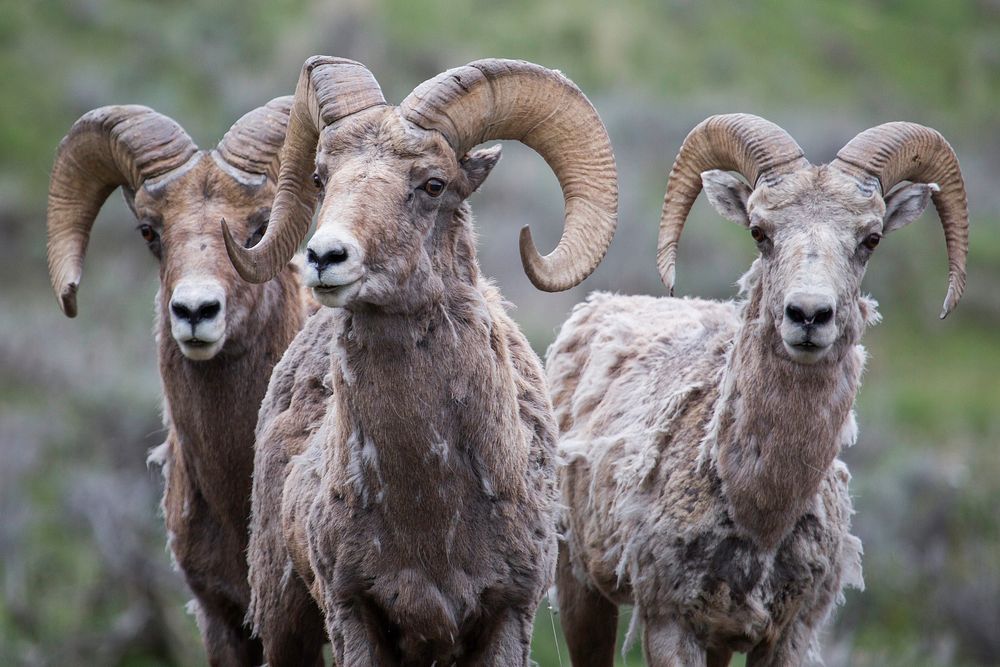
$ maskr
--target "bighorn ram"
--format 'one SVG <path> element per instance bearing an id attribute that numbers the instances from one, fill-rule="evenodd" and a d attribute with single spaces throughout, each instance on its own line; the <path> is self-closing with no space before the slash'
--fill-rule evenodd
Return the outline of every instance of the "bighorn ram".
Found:
<path id="1" fill-rule="evenodd" d="M 794 140 L 780 128 L 755 116 L 736 114 L 709 118 L 694 129 L 683 143 L 670 176 L 660 225 L 659 266 L 664 283 L 672 290 L 676 246 L 687 215 L 703 184 L 711 203 L 723 216 L 748 228 L 761 253 L 741 281 L 741 302 L 597 294 L 576 308 L 547 355 L 547 371 L 567 465 L 559 478 L 566 514 L 557 575 L 558 599 L 574 665 L 612 665 L 618 604 L 635 604 L 635 621 L 644 625 L 644 645 L 649 665 L 727 665 L 733 651 L 749 652 L 749 665 L 799 665 L 817 652 L 817 633 L 846 585 L 862 586 L 860 541 L 849 533 L 851 509 L 847 470 L 837 454 L 857 437 L 853 405 L 866 354 L 858 343 L 866 325 L 877 321 L 876 303 L 860 294 L 866 265 L 882 236 L 916 219 L 933 197 L 944 228 L 950 268 L 943 318 L 958 302 L 965 284 L 968 225 L 965 189 L 954 152 L 938 131 L 910 123 L 889 123 L 864 131 L 844 147 L 830 165 L 810 165 Z M 738 171 L 750 186 L 729 174 Z"/>
<path id="2" fill-rule="evenodd" d="M 564 233 L 554 253 L 540 257 L 526 228 L 521 234 L 521 256 L 528 276 L 540 290 L 564 290 L 586 278 L 602 259 L 616 227 L 617 174 L 607 133 L 597 113 L 577 87 L 559 73 L 523 61 L 485 60 L 445 72 L 419 86 L 397 107 L 387 105 L 372 74 L 358 62 L 316 56 L 305 63 L 296 91 L 271 223 L 260 245 L 247 251 L 226 232 L 230 256 L 244 278 L 265 281 L 285 263 L 308 230 L 318 188 L 322 198 L 316 231 L 308 243 L 305 279 L 325 306 L 297 337 L 275 370 L 258 422 L 249 556 L 253 618 L 271 665 L 313 660 L 323 636 L 296 634 L 297 619 L 317 600 L 339 665 L 526 665 L 535 608 L 555 573 L 555 428 L 540 362 L 505 310 L 500 292 L 479 272 L 469 198 L 501 157 L 499 147 L 468 152 L 490 139 L 517 139 L 541 153 L 558 177 L 566 202 Z"/>
<path id="3" fill-rule="evenodd" d="M 253 428 L 270 372 L 304 321 L 302 290 L 295 267 L 277 267 L 275 279 L 261 286 L 243 284 L 228 260 L 218 232 L 219 218 L 227 220 L 242 243 L 251 246 L 263 235 L 275 190 L 279 151 L 284 138 L 291 98 L 284 96 L 243 116 L 212 151 L 200 151 L 178 124 L 146 106 L 113 106 L 96 109 L 79 118 L 61 143 L 52 172 L 48 204 L 48 256 L 51 281 L 66 315 L 74 317 L 84 255 L 93 221 L 107 196 L 119 186 L 136 218 L 141 236 L 159 263 L 160 285 L 156 301 L 156 336 L 165 402 L 166 441 L 150 458 L 164 464 L 165 490 L 163 505 L 169 547 L 196 598 L 199 624 L 212 665 L 258 664 L 262 647 L 242 626 L 250 597 L 245 556 L 253 457 Z"/>

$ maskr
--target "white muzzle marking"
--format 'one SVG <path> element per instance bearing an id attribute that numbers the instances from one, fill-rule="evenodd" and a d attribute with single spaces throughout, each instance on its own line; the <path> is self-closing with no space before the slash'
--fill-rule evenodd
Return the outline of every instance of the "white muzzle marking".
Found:
<path id="1" fill-rule="evenodd" d="M 221 350 L 225 342 L 226 332 L 226 298 L 223 286 L 213 279 L 191 278 L 182 280 L 175 286 L 169 305 L 172 335 L 184 355 L 193 360 L 199 361 L 211 359 Z"/>

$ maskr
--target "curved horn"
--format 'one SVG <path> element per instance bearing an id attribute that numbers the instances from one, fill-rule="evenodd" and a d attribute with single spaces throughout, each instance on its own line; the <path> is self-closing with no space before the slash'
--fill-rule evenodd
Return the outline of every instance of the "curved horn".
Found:
<path id="1" fill-rule="evenodd" d="M 219 157 L 229 165 L 249 174 L 262 175 L 273 181 L 277 180 L 279 165 L 279 154 L 284 141 L 293 98 L 290 95 L 276 98 L 246 114 L 233 125 L 218 144 L 216 150 Z"/>
<path id="2" fill-rule="evenodd" d="M 677 244 L 690 209 L 702 188 L 701 173 L 714 168 L 741 173 L 753 189 L 763 179 L 771 184 L 781 176 L 808 165 L 801 149 L 790 135 L 774 123 L 750 114 L 727 114 L 714 116 L 703 121 L 688 134 L 679 151 L 670 173 L 661 215 L 657 253 L 657 264 L 663 282 L 672 296 L 674 287 Z"/>
<path id="3" fill-rule="evenodd" d="M 420 85 L 399 105 L 404 117 L 423 129 L 440 131 L 460 158 L 473 147 L 491 139 L 514 139 L 539 152 L 558 178 L 565 200 L 564 228 L 560 241 L 553 252 L 543 257 L 538 253 L 527 225 L 521 230 L 520 249 L 524 270 L 537 289 L 557 292 L 574 286 L 591 274 L 606 254 L 617 225 L 618 188 L 616 167 L 608 134 L 597 112 L 581 91 L 560 72 L 522 61 L 486 59 L 444 72 Z"/>
<path id="4" fill-rule="evenodd" d="M 50 179 L 47 216 L 48 238 L 47 249 L 50 280 L 64 314 L 73 318 L 77 313 L 76 296 L 82 273 L 82 267 L 92 225 L 104 201 L 116 187 L 124 186 L 134 191 L 145 181 L 161 176 L 187 163 L 198 151 L 191 139 L 175 121 L 144 106 L 129 105 L 103 107 L 90 111 L 77 120 L 59 145 Z"/>
<path id="5" fill-rule="evenodd" d="M 901 181 L 936 183 L 941 189 L 932 196 L 944 231 L 949 263 L 948 289 L 940 317 L 945 318 L 959 301 L 965 288 L 969 225 L 966 190 L 956 154 L 942 135 L 934 129 L 910 122 L 890 122 L 869 129 L 859 134 L 840 150 L 831 165 L 861 181 L 876 179 L 883 196 Z"/>
<path id="6" fill-rule="evenodd" d="M 317 145 L 320 131 L 327 126 L 351 114 L 386 103 L 380 89 L 372 74 L 361 64 L 351 60 L 314 55 L 305 62 L 296 87 L 284 143 L 281 153 L 277 192 L 267 230 L 261 240 L 253 248 L 247 249 L 233 239 L 226 224 L 222 222 L 223 234 L 230 259 L 241 276 L 249 282 L 260 283 L 271 279 L 286 265 L 309 229 L 317 196 L 310 176 L 314 170 Z"/>

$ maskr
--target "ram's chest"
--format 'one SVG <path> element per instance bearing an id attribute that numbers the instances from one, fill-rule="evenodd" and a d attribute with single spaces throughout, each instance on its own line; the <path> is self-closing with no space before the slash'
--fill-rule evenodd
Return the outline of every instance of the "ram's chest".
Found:
<path id="1" fill-rule="evenodd" d="M 309 515 L 310 560 L 318 578 L 335 583 L 324 604 L 327 608 L 342 603 L 370 606 L 378 616 L 396 627 L 418 628 L 425 637 L 439 636 L 443 640 L 461 635 L 473 612 L 479 614 L 492 598 L 497 608 L 521 604 L 532 606 L 548 580 L 555 556 L 555 539 L 550 508 L 532 501 L 499 497 L 489 485 L 485 485 L 454 455 L 450 475 L 409 484 L 405 494 L 389 485 L 365 496 L 351 495 L 352 485 L 343 496 L 321 487 Z"/>
<path id="2" fill-rule="evenodd" d="M 309 523 L 322 527 L 325 537 L 310 542 L 310 559 L 320 579 L 336 582 L 324 603 L 328 610 L 337 605 L 364 606 L 389 626 L 413 629 L 414 634 L 448 643 L 460 637 L 492 609 L 532 605 L 546 584 L 555 554 L 555 539 L 538 539 L 532 522 L 525 521 L 525 509 L 507 501 L 471 496 L 446 508 L 434 503 L 412 505 L 421 515 L 411 512 L 404 518 L 396 517 L 383 506 L 365 505 L 343 501 L 315 503 Z"/>
<path id="3" fill-rule="evenodd" d="M 638 554 L 639 558 L 655 558 L 663 564 L 661 569 L 644 571 L 641 582 L 631 582 L 640 606 L 647 608 L 673 609 L 703 641 L 745 650 L 774 636 L 795 619 L 800 610 L 814 608 L 830 595 L 839 578 L 840 536 L 834 528 L 823 525 L 815 515 L 807 514 L 800 519 L 795 528 L 775 549 L 762 549 L 750 539 L 731 530 L 710 530 L 672 539 L 669 545 L 661 541 L 656 553 Z"/>

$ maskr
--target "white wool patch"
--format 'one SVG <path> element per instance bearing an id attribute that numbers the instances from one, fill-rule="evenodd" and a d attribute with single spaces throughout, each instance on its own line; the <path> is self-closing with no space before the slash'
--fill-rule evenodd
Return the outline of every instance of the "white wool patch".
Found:
<path id="1" fill-rule="evenodd" d="M 492 482 L 490 478 L 484 474 L 480 474 L 480 481 L 485 495 L 490 498 L 494 498 L 495 494 Z"/>
<path id="2" fill-rule="evenodd" d="M 590 441 L 582 438 L 575 438 L 570 436 L 566 436 L 559 439 L 557 443 L 557 454 L 562 459 L 561 464 L 567 464 L 576 461 L 589 461 Z"/>
<path id="3" fill-rule="evenodd" d="M 291 560 L 287 559 L 284 565 L 279 586 L 282 590 L 286 589 L 290 582 L 294 573 L 293 565 Z"/>
<path id="4" fill-rule="evenodd" d="M 367 466 L 376 473 L 376 474 L 381 480 L 378 452 L 372 440 L 365 437 L 363 446 L 361 450 L 361 455 L 362 459 Z"/>
<path id="5" fill-rule="evenodd" d="M 429 446 L 426 459 L 429 457 L 435 457 L 440 460 L 441 464 L 446 465 L 449 460 L 451 448 L 449 442 L 444 438 L 440 434 L 437 430 L 435 425 L 431 425 L 431 429 L 433 434 Z"/>
<path id="6" fill-rule="evenodd" d="M 172 531 L 168 529 L 166 537 L 166 543 L 165 548 L 169 556 L 172 570 L 179 573 L 182 571 L 173 548 L 176 541 L 176 534 Z"/>
<path id="7" fill-rule="evenodd" d="M 839 434 L 838 438 L 841 448 L 851 447 L 856 443 L 858 435 L 858 426 L 854 410 L 850 410 Z"/>
<path id="8" fill-rule="evenodd" d="M 848 534 L 842 543 L 841 558 L 843 563 L 842 586 L 854 588 L 860 591 L 865 591 L 862 563 L 863 547 L 861 540 L 856 536 Z"/>
<path id="9" fill-rule="evenodd" d="M 366 485 L 362 468 L 361 451 L 362 447 L 358 442 L 363 438 L 356 430 L 351 433 L 346 444 L 348 455 L 348 459 L 346 471 L 347 483 L 353 487 L 355 492 L 362 500 L 363 505 L 367 508 L 369 500 L 368 490 Z"/>
<path id="10" fill-rule="evenodd" d="M 205 617 L 202 608 L 196 599 L 190 599 L 185 606 L 185 611 L 190 615 L 194 617 L 197 626 L 203 635 L 206 629 L 205 624 Z"/>
<path id="11" fill-rule="evenodd" d="M 445 322 L 448 326 L 452 336 L 452 341 L 454 345 L 458 345 L 459 341 L 458 332 L 445 304 L 443 302 L 439 304 L 439 309 Z"/>
<path id="12" fill-rule="evenodd" d="M 150 449 L 147 455 L 146 464 L 148 468 L 154 465 L 161 467 L 166 468 L 168 464 L 169 449 L 169 445 L 168 441 L 164 441 L 163 443 Z"/>

